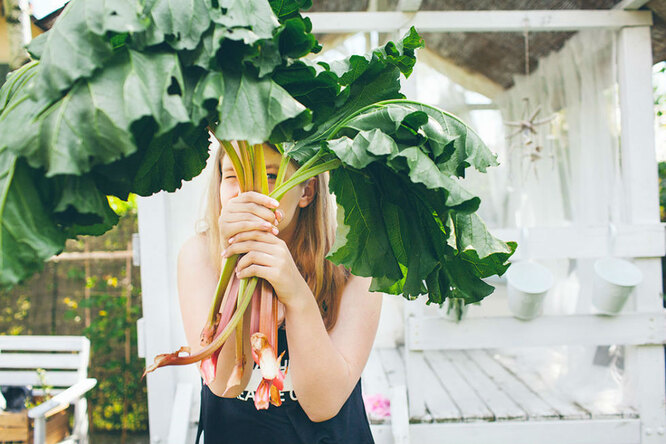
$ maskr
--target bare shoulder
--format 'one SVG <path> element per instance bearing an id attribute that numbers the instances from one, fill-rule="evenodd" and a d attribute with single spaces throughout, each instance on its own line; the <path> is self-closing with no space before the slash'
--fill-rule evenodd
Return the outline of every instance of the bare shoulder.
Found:
<path id="1" fill-rule="evenodd" d="M 381 293 L 373 292 L 369 290 L 371 284 L 372 278 L 368 277 L 362 277 L 351 275 L 344 288 L 342 298 L 347 301 L 352 300 L 358 303 L 369 303 L 373 305 L 381 302 Z"/>
<path id="2" fill-rule="evenodd" d="M 340 328 L 347 324 L 354 324 L 359 323 L 376 327 L 375 321 L 378 321 L 382 300 L 382 294 L 369 291 L 372 278 L 360 277 L 352 275 L 348 280 L 343 290 L 341 298 L 338 317 Z"/>
<path id="3" fill-rule="evenodd" d="M 206 236 L 202 234 L 195 234 L 186 240 L 181 247 L 178 256 L 178 272 L 179 278 L 191 277 L 196 279 L 202 276 L 202 274 L 208 274 L 213 272 L 213 267 L 210 261 Z"/>
<path id="4" fill-rule="evenodd" d="M 202 265 L 202 262 L 209 262 L 208 257 L 207 237 L 203 234 L 195 234 L 186 240 L 181 247 L 179 252 L 178 259 L 179 266 L 191 264 L 196 265 Z"/>

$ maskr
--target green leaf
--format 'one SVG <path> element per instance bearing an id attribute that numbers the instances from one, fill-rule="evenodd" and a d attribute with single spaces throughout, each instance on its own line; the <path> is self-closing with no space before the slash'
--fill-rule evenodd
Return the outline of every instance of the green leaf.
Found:
<path id="1" fill-rule="evenodd" d="M 259 39 L 268 39 L 272 38 L 274 31 L 281 25 L 267 1 L 224 0 L 218 0 L 219 6 L 223 12 L 212 17 L 213 21 L 233 31 L 224 37 L 234 39 L 249 39 L 255 41 Z M 252 34 L 243 31 L 244 29 Z"/>
<path id="2" fill-rule="evenodd" d="M 354 168 L 360 169 L 364 168 L 372 162 L 377 160 L 381 156 L 397 155 L 398 148 L 394 140 L 379 129 L 376 128 L 369 131 L 360 131 L 353 140 L 346 137 L 329 142 L 329 148 L 346 164 Z"/>
<path id="3" fill-rule="evenodd" d="M 8 141 L 11 150 L 26 158 L 33 168 L 45 168 L 48 177 L 60 174 L 80 174 L 88 172 L 95 165 L 108 163 L 135 152 L 136 145 L 131 133 L 132 124 L 146 117 L 156 120 L 155 136 L 157 137 L 174 129 L 176 125 L 188 122 L 189 118 L 182 97 L 183 80 L 176 55 L 154 52 L 143 54 L 133 50 L 119 52 L 108 64 L 106 68 L 90 79 L 79 81 L 62 99 L 43 109 L 43 102 L 24 102 L 25 106 L 33 108 L 23 112 L 24 116 L 29 115 L 28 123 L 33 129 L 24 132 L 40 136 L 36 139 L 17 136 Z M 15 123 L 11 120 L 0 121 L 0 132 L 6 132 Z"/>
<path id="4" fill-rule="evenodd" d="M 338 264 L 345 264 L 356 275 L 363 276 L 384 277 L 395 281 L 402 277 L 402 273 L 392 252 L 392 247 L 387 235 L 378 198 L 381 194 L 381 190 L 360 173 L 347 168 L 339 168 L 331 172 L 330 190 L 335 194 L 336 200 L 344 209 L 344 221 L 343 226 L 348 227 L 345 245 L 338 248 L 328 256 L 330 260 Z"/>
<path id="5" fill-rule="evenodd" d="M 78 80 L 88 78 L 111 58 L 114 52 L 111 37 L 118 33 L 138 33 L 146 29 L 147 22 L 141 19 L 141 6 L 137 0 L 71 0 L 60 15 L 51 30 L 46 33 L 46 37 L 39 38 L 29 49 L 38 55 L 41 63 L 38 77 L 32 93 L 47 101 L 52 101 L 57 99 Z"/>
<path id="6" fill-rule="evenodd" d="M 196 48 L 200 41 L 204 32 L 211 26 L 210 7 L 207 1 L 197 0 L 155 0 L 150 13 L 156 28 L 151 39 L 151 43 L 165 41 L 173 48 L 177 50 L 191 50 Z"/>
<path id="7" fill-rule="evenodd" d="M 60 252 L 64 247 L 66 237 L 52 219 L 35 185 L 35 181 L 39 179 L 40 173 L 30 169 L 26 163 L 18 158 L 5 147 L 0 146 L 0 286 L 7 287 L 18 283 L 43 267 L 43 263 L 52 256 Z"/>
<path id="8" fill-rule="evenodd" d="M 204 168 L 209 154 L 208 150 L 209 144 L 208 133 L 205 127 L 179 127 L 177 132 L 171 132 L 156 138 L 148 137 L 155 123 L 145 120 L 136 129 L 139 148 L 135 153 L 110 164 L 97 166 L 92 172 L 98 187 L 102 193 L 116 196 L 125 201 L 131 193 L 147 196 L 162 190 L 172 192 L 180 188 L 183 182 L 196 177 Z"/>
<path id="9" fill-rule="evenodd" d="M 226 74 L 223 79 L 217 79 L 225 84 L 216 90 L 225 92 L 218 106 L 219 122 L 215 129 L 216 137 L 221 140 L 245 140 L 251 144 L 263 143 L 269 139 L 273 130 L 279 123 L 307 113 L 306 108 L 290 96 L 286 91 L 273 81 L 267 78 L 259 80 L 250 75 L 245 74 L 241 75 Z"/>

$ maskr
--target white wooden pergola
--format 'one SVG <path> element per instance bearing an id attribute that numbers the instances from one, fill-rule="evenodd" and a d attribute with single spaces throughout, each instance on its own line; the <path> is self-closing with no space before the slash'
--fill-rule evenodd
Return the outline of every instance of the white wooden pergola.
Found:
<path id="1" fill-rule="evenodd" d="M 652 63 L 650 35 L 651 12 L 633 11 L 645 4 L 645 0 L 620 1 L 613 10 L 481 11 L 418 11 L 420 0 L 401 0 L 396 12 L 312 13 L 313 30 L 320 33 L 395 32 L 414 26 L 421 32 L 506 32 L 575 31 L 587 29 L 608 29 L 618 31 L 618 76 L 621 112 L 621 145 L 623 181 L 628 203 L 629 224 L 617 227 L 616 254 L 634 259 L 644 275 L 644 281 L 635 294 L 635 309 L 632 314 L 605 319 L 592 315 L 565 316 L 526 324 L 512 318 L 498 317 L 463 323 L 465 328 L 437 319 L 411 316 L 406 324 L 407 355 L 441 347 L 424 338 L 446 335 L 456 339 L 457 348 L 477 349 L 512 344 L 518 346 L 579 344 L 582 338 L 590 344 L 618 343 L 629 345 L 627 370 L 636 382 L 639 419 L 616 425 L 621 431 L 614 442 L 656 444 L 666 442 L 666 421 L 663 342 L 666 338 L 666 326 L 661 295 L 661 258 L 665 253 L 665 237 L 659 214 L 651 81 Z M 139 322 L 139 353 L 150 363 L 156 354 L 175 350 L 185 343 L 180 317 L 176 284 L 176 258 L 182 242 L 192 234 L 205 181 L 201 176 L 173 194 L 162 193 L 139 200 L 139 223 L 144 316 Z M 554 442 L 601 443 L 606 430 L 603 425 L 572 421 L 538 425 L 534 423 L 432 424 L 409 424 L 407 405 L 396 407 L 394 421 L 377 432 L 384 442 L 412 442 L 439 442 L 445 435 L 457 442 L 501 442 Z M 181 444 L 193 442 L 199 410 L 199 374 L 193 365 L 186 368 L 163 368 L 147 376 L 151 442 Z M 556 228 L 538 227 L 531 229 L 528 248 L 534 258 L 587 258 L 604 256 L 607 252 L 608 226 Z M 410 407 L 419 401 L 421 386 L 409 387 L 417 376 L 407 360 L 406 381 Z M 517 231 L 506 229 L 493 233 L 503 239 L 520 239 Z M 558 434 L 544 441 L 549 433 Z M 521 258 L 520 248 L 514 259 Z"/>

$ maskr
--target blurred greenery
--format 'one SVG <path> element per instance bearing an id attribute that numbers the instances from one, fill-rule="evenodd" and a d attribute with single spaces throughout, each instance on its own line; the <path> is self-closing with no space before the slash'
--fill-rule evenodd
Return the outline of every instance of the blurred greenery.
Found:
<path id="1" fill-rule="evenodd" d="M 148 430 L 147 392 L 145 381 L 141 380 L 144 364 L 143 359 L 137 356 L 137 341 L 136 322 L 142 314 L 139 267 L 130 267 L 132 285 L 128 285 L 125 260 L 89 260 L 90 275 L 86 278 L 85 260 L 49 261 L 42 272 L 10 290 L 0 290 L 0 334 L 19 335 L 84 335 L 91 340 L 91 361 L 88 375 L 98 380 L 97 386 L 87 395 L 91 431 L 130 432 L 144 432 Z M 109 198 L 110 205 L 121 217 L 118 225 L 101 237 L 82 237 L 68 241 L 65 252 L 84 252 L 87 243 L 89 251 L 112 251 L 127 250 L 132 234 L 138 231 L 136 197 L 131 195 L 126 203 L 115 198 Z M 129 363 L 125 359 L 125 330 L 129 328 Z M 85 328 L 86 309 L 90 309 L 90 326 Z M 131 308 L 127 310 L 127 296 L 131 295 Z M 86 288 L 90 293 L 90 298 L 86 300 Z"/>

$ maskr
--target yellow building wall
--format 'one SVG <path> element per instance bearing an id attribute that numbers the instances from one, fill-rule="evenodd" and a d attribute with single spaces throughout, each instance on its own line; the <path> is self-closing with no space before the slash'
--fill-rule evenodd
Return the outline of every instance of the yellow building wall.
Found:
<path id="1" fill-rule="evenodd" d="M 7 64 L 9 60 L 9 50 L 7 30 L 6 22 L 4 17 L 0 17 L 0 64 Z M 33 24 L 32 25 L 32 33 L 33 37 L 38 35 L 42 33 L 42 30 Z"/>

